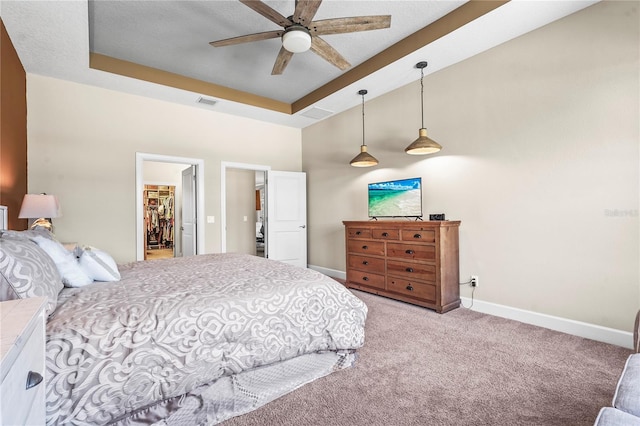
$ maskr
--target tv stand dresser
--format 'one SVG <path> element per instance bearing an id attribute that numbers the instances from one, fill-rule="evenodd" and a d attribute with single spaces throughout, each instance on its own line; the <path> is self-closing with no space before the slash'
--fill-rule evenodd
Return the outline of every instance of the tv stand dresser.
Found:
<path id="1" fill-rule="evenodd" d="M 460 307 L 459 275 L 459 221 L 342 221 L 345 227 L 346 249 L 346 286 L 352 288 L 433 309 L 440 314 Z"/>

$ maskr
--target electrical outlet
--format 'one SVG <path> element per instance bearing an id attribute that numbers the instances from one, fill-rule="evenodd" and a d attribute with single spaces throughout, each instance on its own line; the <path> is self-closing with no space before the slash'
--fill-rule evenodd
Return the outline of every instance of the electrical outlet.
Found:
<path id="1" fill-rule="evenodd" d="M 472 275 L 471 278 L 470 283 L 471 287 L 478 287 L 479 283 L 479 277 L 476 275 Z"/>

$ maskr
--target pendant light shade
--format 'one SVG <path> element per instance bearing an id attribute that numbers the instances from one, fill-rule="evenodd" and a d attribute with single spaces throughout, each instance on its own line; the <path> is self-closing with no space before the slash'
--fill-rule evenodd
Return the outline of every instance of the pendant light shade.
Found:
<path id="1" fill-rule="evenodd" d="M 419 137 L 406 148 L 405 149 L 405 153 L 412 155 L 422 155 L 434 153 L 440 151 L 442 148 L 442 146 L 427 136 L 427 132 L 426 128 L 420 128 L 419 131 Z"/>
<path id="2" fill-rule="evenodd" d="M 370 154 L 368 153 L 366 144 L 365 143 L 364 106 L 364 95 L 368 94 L 367 90 L 361 90 L 357 93 L 362 96 L 362 144 L 360 148 L 360 153 L 354 158 L 350 161 L 350 165 L 356 167 L 369 167 L 374 166 L 378 164 L 378 160 Z"/>
<path id="3" fill-rule="evenodd" d="M 356 167 L 369 167 L 374 166 L 378 164 L 378 160 L 367 152 L 367 148 L 366 144 L 361 146 L 361 151 L 356 157 L 351 160 L 350 165 Z"/>
<path id="4" fill-rule="evenodd" d="M 405 149 L 405 153 L 412 155 L 424 155 L 437 152 L 441 150 L 442 146 L 427 136 L 427 131 L 424 125 L 424 87 L 423 83 L 424 71 L 428 63 L 423 61 L 416 64 L 416 68 L 421 69 L 421 112 L 422 126 L 419 130 L 419 137 L 406 148 Z"/>

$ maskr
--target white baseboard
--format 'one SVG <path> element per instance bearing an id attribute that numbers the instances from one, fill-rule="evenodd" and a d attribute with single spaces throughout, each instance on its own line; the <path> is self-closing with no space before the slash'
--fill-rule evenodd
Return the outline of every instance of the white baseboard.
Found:
<path id="1" fill-rule="evenodd" d="M 472 310 L 479 312 L 514 320 L 533 325 L 538 326 L 565 333 L 623 347 L 633 349 L 633 333 L 564 318 L 549 315 L 479 300 L 474 299 L 473 303 Z M 310 265 L 309 268 L 317 271 L 334 278 L 346 279 L 346 272 Z M 466 297 L 460 297 L 464 306 L 471 306 L 471 299 Z"/>
<path id="2" fill-rule="evenodd" d="M 331 269 L 313 265 L 308 265 L 308 268 L 319 272 L 325 275 L 335 278 L 344 279 L 342 280 L 346 279 L 346 273 L 342 271 Z"/>
<path id="3" fill-rule="evenodd" d="M 479 300 L 475 299 L 471 310 L 518 321 L 581 337 L 603 342 L 631 349 L 633 348 L 633 333 L 564 318 L 549 315 Z M 460 297 L 464 306 L 471 306 L 471 299 L 466 297 Z"/>

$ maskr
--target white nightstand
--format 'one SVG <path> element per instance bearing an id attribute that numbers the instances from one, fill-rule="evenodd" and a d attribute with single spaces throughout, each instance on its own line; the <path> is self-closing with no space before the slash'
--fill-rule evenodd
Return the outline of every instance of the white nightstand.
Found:
<path id="1" fill-rule="evenodd" d="M 42 297 L 6 301 L 0 303 L 0 376 L 1 380 L 0 391 L 0 424 L 7 425 L 45 425 L 45 385 L 44 381 L 45 371 L 45 314 L 44 310 L 47 299 Z"/>

